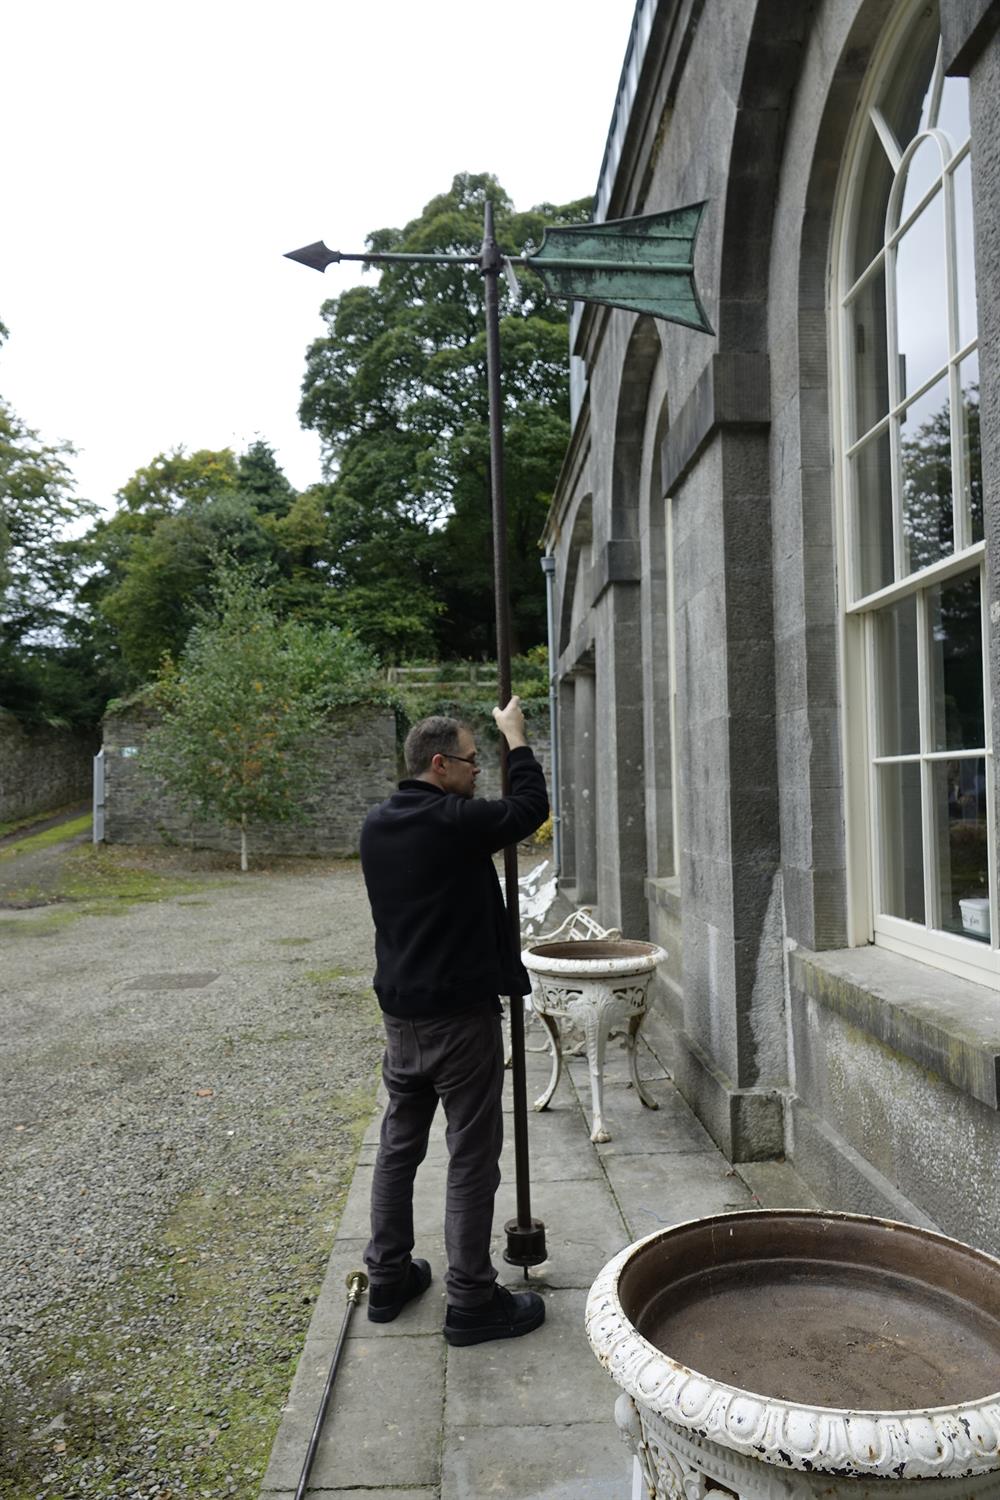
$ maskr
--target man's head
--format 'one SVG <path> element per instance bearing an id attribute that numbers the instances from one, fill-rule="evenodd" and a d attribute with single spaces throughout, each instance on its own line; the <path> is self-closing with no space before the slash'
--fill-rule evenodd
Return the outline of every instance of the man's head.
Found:
<path id="1" fill-rule="evenodd" d="M 407 736 L 404 747 L 405 764 L 409 776 L 432 784 L 446 791 L 469 797 L 473 796 L 479 771 L 476 761 L 476 743 L 472 732 L 457 720 L 444 716 L 432 716 L 415 725 Z"/>

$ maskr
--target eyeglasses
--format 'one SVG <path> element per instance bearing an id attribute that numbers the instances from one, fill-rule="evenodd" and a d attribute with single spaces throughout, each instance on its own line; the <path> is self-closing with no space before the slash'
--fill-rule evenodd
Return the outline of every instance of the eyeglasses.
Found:
<path id="1" fill-rule="evenodd" d="M 478 759 L 476 754 L 467 757 L 451 754 L 447 752 L 439 752 L 443 757 L 463 762 L 472 766 L 478 769 Z"/>

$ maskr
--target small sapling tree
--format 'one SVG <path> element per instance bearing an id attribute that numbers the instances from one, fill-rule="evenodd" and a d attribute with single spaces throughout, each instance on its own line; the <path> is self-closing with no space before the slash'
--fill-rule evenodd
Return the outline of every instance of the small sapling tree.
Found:
<path id="1" fill-rule="evenodd" d="M 150 733 L 143 760 L 183 805 L 240 832 L 240 870 L 248 870 L 248 833 L 254 826 L 300 820 L 316 774 L 311 745 L 335 705 L 386 696 L 374 655 L 346 631 L 277 618 L 267 584 L 258 573 L 224 565 L 215 587 L 215 608 L 193 627 L 178 663 L 166 659 L 155 686 L 154 701 L 163 713 L 160 724 Z"/>

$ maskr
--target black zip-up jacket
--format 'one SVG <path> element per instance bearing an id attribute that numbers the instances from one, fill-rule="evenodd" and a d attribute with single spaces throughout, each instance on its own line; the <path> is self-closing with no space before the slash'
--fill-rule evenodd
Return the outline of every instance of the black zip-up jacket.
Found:
<path id="1" fill-rule="evenodd" d="M 368 814 L 361 833 L 361 860 L 376 930 L 376 971 L 374 987 L 383 1011 L 409 1019 L 453 1013 L 506 995 L 527 993 L 531 986 L 508 922 L 492 854 L 532 833 L 547 818 L 548 802 L 543 772 L 530 747 L 521 747 L 509 752 L 509 795 L 497 800 L 459 796 L 419 780 L 404 780 L 392 796 Z"/>

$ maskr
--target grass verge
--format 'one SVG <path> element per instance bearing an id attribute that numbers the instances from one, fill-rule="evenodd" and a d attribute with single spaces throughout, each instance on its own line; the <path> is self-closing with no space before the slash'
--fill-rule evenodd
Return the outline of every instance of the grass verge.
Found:
<path id="1" fill-rule="evenodd" d="M 0 850 L 0 862 L 5 862 L 20 855 L 31 853 L 50 847 L 74 838 L 91 830 L 93 825 L 93 816 L 89 812 L 74 819 L 61 823 L 8 845 Z"/>
<path id="2" fill-rule="evenodd" d="M 140 851 L 114 846 L 83 845 L 67 851 L 55 867 L 46 870 L 41 878 L 20 883 L 5 880 L 0 896 L 6 905 L 36 908 L 14 917 L 0 917 L 0 934 L 46 935 L 83 916 L 102 916 L 120 913 L 135 905 L 198 893 L 228 880 L 212 877 L 156 872 L 143 862 Z"/>
<path id="3" fill-rule="evenodd" d="M 0 822 L 0 840 L 24 830 L 37 827 L 41 822 L 63 817 L 76 810 L 80 805 L 78 801 L 44 811 L 37 811 L 31 814 L 5 822 Z"/>

